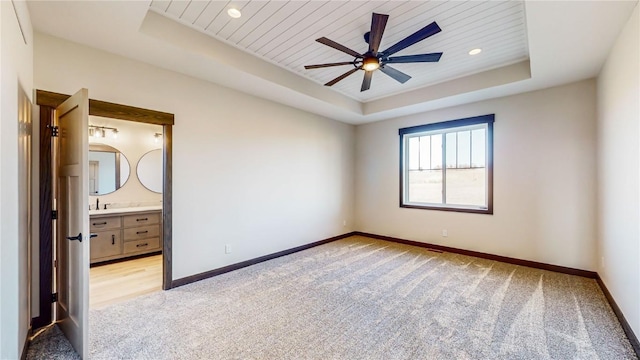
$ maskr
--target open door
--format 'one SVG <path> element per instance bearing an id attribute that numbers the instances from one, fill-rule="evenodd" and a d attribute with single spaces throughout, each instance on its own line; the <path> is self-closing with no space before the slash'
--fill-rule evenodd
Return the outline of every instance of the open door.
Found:
<path id="1" fill-rule="evenodd" d="M 87 208 L 88 200 L 88 120 L 89 106 L 88 89 L 83 89 L 69 98 L 56 108 L 56 124 L 58 128 L 58 147 L 57 182 L 57 192 L 56 207 L 58 211 L 57 227 L 57 271 L 56 275 L 58 299 L 57 304 L 57 318 L 59 326 L 80 356 L 85 359 L 88 357 L 88 318 L 89 296 L 89 216 Z"/>

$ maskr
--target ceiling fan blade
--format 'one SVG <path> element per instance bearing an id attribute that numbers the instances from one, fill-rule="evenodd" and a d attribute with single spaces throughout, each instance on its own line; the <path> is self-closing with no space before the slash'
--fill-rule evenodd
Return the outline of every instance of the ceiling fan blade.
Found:
<path id="1" fill-rule="evenodd" d="M 443 53 L 441 52 L 437 53 L 421 54 L 413 55 L 401 56 L 384 59 L 384 63 L 405 63 L 428 62 L 438 62 Z"/>
<path id="2" fill-rule="evenodd" d="M 361 92 L 364 91 L 368 90 L 370 88 L 372 77 L 373 71 L 365 71 L 361 88 Z"/>
<path id="3" fill-rule="evenodd" d="M 328 82 L 324 85 L 327 86 L 331 86 L 342 80 L 355 72 L 359 70 L 359 68 L 355 68 L 351 70 Z"/>
<path id="4" fill-rule="evenodd" d="M 313 65 L 308 65 L 304 66 L 306 70 L 307 69 L 313 69 L 329 67 L 347 65 L 353 65 L 353 64 L 352 60 L 351 62 L 347 62 L 329 63 Z"/>
<path id="5" fill-rule="evenodd" d="M 377 54 L 380 43 L 386 26 L 387 21 L 389 16 L 388 15 L 373 13 L 372 18 L 371 26 L 371 30 L 369 36 L 369 53 Z"/>
<path id="6" fill-rule="evenodd" d="M 355 57 L 359 57 L 362 55 L 355 51 L 335 42 L 325 37 L 321 37 L 323 38 L 316 39 L 316 41 L 323 44 L 331 47 L 335 49 L 346 53 Z"/>
<path id="7" fill-rule="evenodd" d="M 432 22 L 432 23 L 424 27 L 383 51 L 384 55 L 388 56 L 400 51 L 437 33 L 441 31 L 441 29 L 436 22 Z"/>
<path id="8" fill-rule="evenodd" d="M 381 66 L 379 69 L 384 73 L 397 81 L 401 83 L 405 83 L 412 77 L 398 70 L 387 65 L 384 66 Z"/>

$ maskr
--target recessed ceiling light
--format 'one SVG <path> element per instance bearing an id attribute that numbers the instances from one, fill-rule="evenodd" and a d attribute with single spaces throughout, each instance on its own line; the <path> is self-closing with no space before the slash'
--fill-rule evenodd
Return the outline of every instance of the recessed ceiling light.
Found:
<path id="1" fill-rule="evenodd" d="M 480 48 L 477 48 L 473 49 L 469 51 L 469 55 L 476 55 L 482 52 L 482 49 Z"/>
<path id="2" fill-rule="evenodd" d="M 241 13 L 239 10 L 234 8 L 229 8 L 227 12 L 230 17 L 235 18 L 240 18 L 242 14 Z"/>

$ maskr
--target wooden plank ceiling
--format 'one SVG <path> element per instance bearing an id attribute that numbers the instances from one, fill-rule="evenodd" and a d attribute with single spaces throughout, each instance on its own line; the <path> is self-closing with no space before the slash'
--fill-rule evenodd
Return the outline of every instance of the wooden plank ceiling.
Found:
<path id="1" fill-rule="evenodd" d="M 366 52 L 367 46 L 362 35 L 370 30 L 371 12 L 389 14 L 389 18 L 380 48 L 384 49 L 435 20 L 443 31 L 396 54 L 396 56 L 436 52 L 443 52 L 440 63 L 392 64 L 413 78 L 402 85 L 379 71 L 374 74 L 370 91 L 359 92 L 364 72 L 359 71 L 333 86 L 333 89 L 357 100 L 365 102 L 529 59 L 525 19 L 524 1 L 267 1 L 263 0 L 243 1 L 213 1 L 153 0 L 149 9 L 158 13 L 314 81 L 323 84 L 349 70 L 351 65 L 305 71 L 304 65 L 349 61 L 354 60 L 351 56 L 313 41 L 324 36 L 359 52 Z M 242 16 L 234 20 L 226 13 L 229 8 L 241 9 Z M 473 48 L 483 48 L 482 54 L 472 56 L 467 53 Z"/>

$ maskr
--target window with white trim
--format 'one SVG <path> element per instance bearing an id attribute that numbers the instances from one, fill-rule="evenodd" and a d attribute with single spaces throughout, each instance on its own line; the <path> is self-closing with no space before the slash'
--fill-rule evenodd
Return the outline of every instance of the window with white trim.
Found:
<path id="1" fill-rule="evenodd" d="M 493 124 L 496 117 L 492 114 L 400 129 L 400 207 L 492 214 L 493 174 Z"/>

